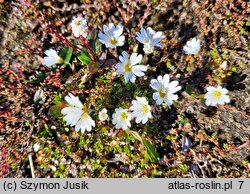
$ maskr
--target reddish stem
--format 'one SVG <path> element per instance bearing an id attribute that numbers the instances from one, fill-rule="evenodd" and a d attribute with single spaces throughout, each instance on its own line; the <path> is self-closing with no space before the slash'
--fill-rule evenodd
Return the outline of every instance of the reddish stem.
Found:
<path id="1" fill-rule="evenodd" d="M 67 39 L 63 37 L 54 29 L 49 25 L 48 24 L 47 29 L 48 31 L 53 34 L 63 43 L 68 46 L 72 48 L 74 52 L 77 52 L 78 51 L 76 47 L 71 44 L 70 43 Z"/>
<path id="2" fill-rule="evenodd" d="M 81 35 L 80 34 L 80 39 L 83 45 L 89 50 L 90 50 L 90 51 L 92 54 L 94 58 L 94 61 L 97 61 L 96 57 L 96 53 L 95 52 L 89 45 L 86 39 Z"/>

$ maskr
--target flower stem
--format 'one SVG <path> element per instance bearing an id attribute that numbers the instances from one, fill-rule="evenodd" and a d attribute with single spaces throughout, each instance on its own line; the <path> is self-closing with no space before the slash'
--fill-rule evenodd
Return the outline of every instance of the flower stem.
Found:
<path id="1" fill-rule="evenodd" d="M 144 64 L 147 65 L 148 59 L 148 54 L 145 53 L 144 58 Z"/>
<path id="2" fill-rule="evenodd" d="M 72 48 L 74 52 L 77 52 L 78 51 L 76 47 L 71 44 L 67 39 L 63 37 L 50 25 L 48 25 L 47 28 L 48 31 L 53 34 L 62 42 L 66 45 Z"/>
<path id="3" fill-rule="evenodd" d="M 95 63 L 97 60 L 95 50 L 94 52 L 93 48 L 90 47 L 86 39 L 81 35 L 80 34 L 80 39 L 82 43 L 91 53 L 94 58 Z"/>

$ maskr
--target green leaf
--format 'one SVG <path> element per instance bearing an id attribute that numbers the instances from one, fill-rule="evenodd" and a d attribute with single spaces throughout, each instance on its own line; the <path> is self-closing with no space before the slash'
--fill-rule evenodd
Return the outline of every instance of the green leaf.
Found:
<path id="1" fill-rule="evenodd" d="M 131 130 L 130 133 L 133 137 L 141 142 L 143 142 L 142 138 L 141 137 L 138 132 L 134 131 Z"/>
<path id="2" fill-rule="evenodd" d="M 159 157 L 159 156 L 154 147 L 149 141 L 144 139 L 143 142 L 144 146 L 146 147 L 147 153 L 151 162 L 157 162 Z"/>
<path id="3" fill-rule="evenodd" d="M 181 164 L 179 167 L 180 170 L 184 173 L 188 172 L 188 166 L 185 164 Z"/>
<path id="4" fill-rule="evenodd" d="M 186 87 L 186 89 L 185 89 L 188 94 L 191 95 L 193 94 L 193 90 L 191 86 L 187 84 Z"/>
<path id="5" fill-rule="evenodd" d="M 27 80 L 28 83 L 36 84 L 40 84 L 47 76 L 47 73 L 42 73 L 38 74 L 36 78 L 33 80 Z"/>
<path id="6" fill-rule="evenodd" d="M 22 20 L 16 19 L 16 23 L 18 27 L 22 27 Z"/>
<path id="7" fill-rule="evenodd" d="M 62 116 L 61 111 L 65 104 L 62 102 L 58 103 L 57 104 L 50 107 L 49 111 L 49 115 L 53 117 L 58 117 Z"/>
<path id="8" fill-rule="evenodd" d="M 73 49 L 69 47 L 64 47 L 61 51 L 59 55 L 60 56 L 63 58 L 64 62 L 63 66 L 66 66 L 69 62 L 71 59 L 73 51 Z"/>
<path id="9" fill-rule="evenodd" d="M 172 65 L 170 60 L 169 59 L 166 63 L 166 67 L 169 69 Z"/>
<path id="10" fill-rule="evenodd" d="M 89 56 L 87 55 L 89 54 L 87 54 L 82 51 L 80 53 L 76 53 L 77 58 L 83 63 L 81 64 L 87 64 L 88 65 L 89 64 L 91 60 Z"/>
<path id="11" fill-rule="evenodd" d="M 250 20 L 249 18 L 246 22 L 246 26 L 250 26 Z"/>
<path id="12" fill-rule="evenodd" d="M 166 139 L 171 141 L 179 139 L 178 138 L 178 136 L 171 135 L 167 135 L 166 138 Z"/>
<path id="13" fill-rule="evenodd" d="M 195 96 L 197 97 L 195 98 L 204 99 L 205 95 L 206 94 L 200 94 Z"/>
<path id="14" fill-rule="evenodd" d="M 95 29 L 93 29 L 90 33 L 89 46 L 97 53 L 99 53 L 101 50 L 102 43 L 99 41 L 98 36 L 98 31 Z"/>
<path id="15" fill-rule="evenodd" d="M 53 103 L 56 104 L 60 104 L 62 99 L 60 94 L 58 95 L 56 95 L 53 100 Z"/>
<path id="16" fill-rule="evenodd" d="M 54 137 L 53 136 L 53 134 L 49 127 L 48 128 L 47 124 L 44 124 L 44 128 L 43 128 L 38 131 L 38 135 L 47 139 L 48 138 Z"/>
<path id="17" fill-rule="evenodd" d="M 102 44 L 99 40 L 98 35 L 98 30 L 94 29 L 93 29 L 90 34 L 89 44 L 92 49 L 93 47 L 93 49 L 96 53 L 100 53 L 101 51 Z"/>
<path id="18" fill-rule="evenodd" d="M 95 51 L 96 53 L 100 53 L 101 51 L 102 43 L 98 40 L 100 39 L 96 39 L 95 44 Z"/>
<path id="19" fill-rule="evenodd" d="M 213 59 L 215 59 L 219 57 L 219 53 L 217 49 L 215 48 L 212 49 L 212 51 L 211 49 L 209 53 L 211 57 L 212 56 Z"/>

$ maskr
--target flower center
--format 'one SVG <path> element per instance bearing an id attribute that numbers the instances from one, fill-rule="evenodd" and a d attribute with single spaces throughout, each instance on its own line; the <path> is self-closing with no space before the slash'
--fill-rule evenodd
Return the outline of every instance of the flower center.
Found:
<path id="1" fill-rule="evenodd" d="M 148 38 L 147 36 L 144 40 L 144 44 L 149 44 L 150 42 L 149 36 Z"/>
<path id="2" fill-rule="evenodd" d="M 142 112 L 144 113 L 148 113 L 149 111 L 148 105 L 144 104 L 142 107 Z"/>
<path id="3" fill-rule="evenodd" d="M 80 25 L 81 24 L 81 20 L 77 20 L 76 23 L 76 25 Z"/>
<path id="4" fill-rule="evenodd" d="M 117 39 L 113 37 L 113 38 L 110 39 L 110 44 L 115 45 L 119 42 L 118 41 Z"/>
<path id="5" fill-rule="evenodd" d="M 107 115 L 107 114 L 103 112 L 100 114 L 100 118 L 105 119 L 106 121 Z"/>
<path id="6" fill-rule="evenodd" d="M 130 63 L 126 63 L 124 68 L 125 70 L 125 72 L 131 72 L 132 67 L 131 67 Z"/>
<path id="7" fill-rule="evenodd" d="M 126 120 L 128 117 L 127 113 L 126 112 L 122 112 L 121 115 L 122 120 Z"/>
<path id="8" fill-rule="evenodd" d="M 165 98 L 167 95 L 165 90 L 164 89 L 160 89 L 159 91 L 159 95 L 161 98 Z"/>
<path id="9" fill-rule="evenodd" d="M 143 49 L 145 53 L 149 54 L 153 52 L 153 46 L 149 43 L 151 42 L 147 42 L 144 44 L 144 48 Z"/>
<path id="10" fill-rule="evenodd" d="M 217 98 L 222 96 L 222 93 L 219 91 L 213 91 L 212 95 Z"/>

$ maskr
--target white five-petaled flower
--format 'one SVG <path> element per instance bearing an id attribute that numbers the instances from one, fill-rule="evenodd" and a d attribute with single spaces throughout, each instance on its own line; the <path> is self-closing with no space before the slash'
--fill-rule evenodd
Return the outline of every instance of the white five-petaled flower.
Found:
<path id="1" fill-rule="evenodd" d="M 206 99 L 205 104 L 208 106 L 214 106 L 218 104 L 219 105 L 224 105 L 225 103 L 229 103 L 230 101 L 230 99 L 228 95 L 227 96 L 228 90 L 224 88 L 223 88 L 220 86 L 217 87 L 217 88 L 209 86 L 208 88 L 207 86 L 207 90 L 208 92 L 206 93 L 204 98 Z"/>
<path id="2" fill-rule="evenodd" d="M 186 55 L 187 54 L 194 55 L 198 53 L 200 49 L 201 45 L 200 47 L 200 40 L 195 38 L 190 39 L 192 40 L 187 41 L 186 45 L 183 47 L 183 49 Z"/>
<path id="3" fill-rule="evenodd" d="M 118 46 L 122 46 L 124 43 L 125 37 L 122 35 L 123 31 L 123 26 L 119 25 L 115 26 L 113 23 L 109 23 L 109 25 L 108 26 L 104 25 L 103 28 L 103 33 L 100 32 L 98 35 L 100 42 L 104 44 L 108 48 L 116 48 Z"/>
<path id="4" fill-rule="evenodd" d="M 158 79 L 155 79 L 151 80 L 150 85 L 156 92 L 153 93 L 153 99 L 156 100 L 156 104 L 159 105 L 163 103 L 164 102 L 170 106 L 171 104 L 172 106 L 173 101 L 178 99 L 178 95 L 174 94 L 181 89 L 181 86 L 178 86 L 179 82 L 177 81 L 171 81 L 170 83 L 170 78 L 168 74 L 165 74 L 163 78 L 161 75 L 156 78 Z"/>
<path id="5" fill-rule="evenodd" d="M 122 128 L 121 129 L 125 130 L 129 127 L 131 126 L 131 125 L 130 121 L 132 117 L 131 118 L 131 114 L 127 111 L 129 110 L 121 108 L 117 108 L 116 107 L 115 112 L 112 116 L 112 122 L 115 126 L 118 129 Z"/>
<path id="6" fill-rule="evenodd" d="M 54 49 L 50 49 L 45 51 L 45 55 L 48 55 L 45 57 L 44 58 L 43 64 L 49 67 L 53 66 L 51 65 L 59 64 L 63 63 L 63 60 L 57 53 Z"/>
<path id="7" fill-rule="evenodd" d="M 81 16 L 79 15 L 76 17 L 74 17 L 70 25 L 72 30 L 73 35 L 76 37 L 84 36 L 82 37 L 86 38 L 88 34 L 87 32 L 88 28 L 86 20 Z"/>
<path id="8" fill-rule="evenodd" d="M 100 121 L 104 121 L 108 119 L 107 109 L 105 108 L 104 108 L 99 112 L 98 117 Z"/>
<path id="9" fill-rule="evenodd" d="M 93 127 L 95 127 L 95 123 L 89 115 L 86 108 L 81 102 L 79 99 L 79 97 L 75 97 L 73 94 L 69 93 L 68 96 L 65 97 L 65 99 L 69 105 L 69 106 L 62 109 L 61 112 L 61 113 L 65 115 L 63 118 L 66 122 L 66 124 L 71 126 L 75 126 L 75 129 L 77 132 L 81 130 L 81 132 L 84 132 L 85 130 L 90 131 L 93 125 Z"/>
<path id="10" fill-rule="evenodd" d="M 144 44 L 144 48 L 143 49 L 146 54 L 148 54 L 152 53 L 155 46 L 161 47 L 163 45 L 160 43 L 163 38 L 165 38 L 166 37 L 162 35 L 162 32 L 155 32 L 152 28 L 148 27 L 147 29 L 141 28 L 140 32 L 136 32 L 136 38 L 140 43 Z"/>
<path id="11" fill-rule="evenodd" d="M 142 55 L 135 53 L 131 54 L 130 59 L 128 54 L 125 50 L 124 52 L 123 50 L 122 55 L 119 56 L 120 63 L 117 63 L 116 66 L 117 69 L 116 72 L 119 76 L 119 74 L 124 74 L 125 81 L 127 84 L 130 80 L 133 84 L 135 82 L 136 78 L 136 76 L 140 77 L 144 75 L 144 71 L 148 70 L 146 69 L 148 68 L 144 65 L 135 65 L 139 63 L 140 63 L 142 59 Z"/>
<path id="12" fill-rule="evenodd" d="M 132 101 L 132 105 L 130 109 L 133 111 L 131 114 L 133 118 L 135 118 L 136 123 L 138 123 L 142 122 L 142 124 L 144 124 L 149 120 L 147 119 L 152 118 L 151 109 L 151 108 L 148 103 L 148 102 L 145 97 L 137 97 L 135 98 L 137 99 Z"/>

